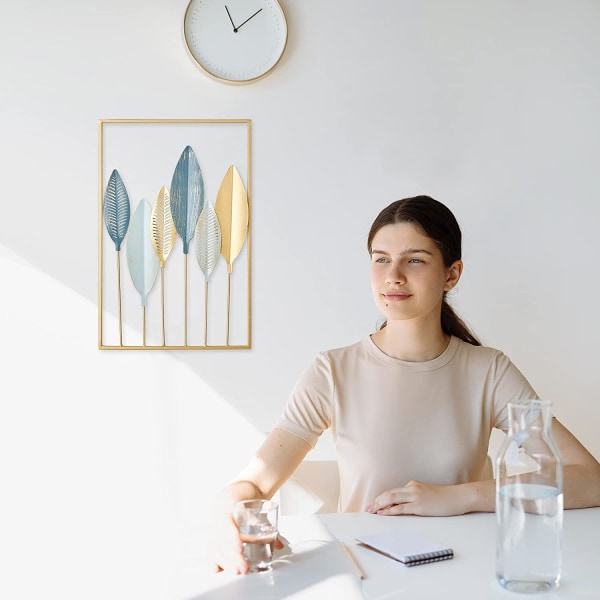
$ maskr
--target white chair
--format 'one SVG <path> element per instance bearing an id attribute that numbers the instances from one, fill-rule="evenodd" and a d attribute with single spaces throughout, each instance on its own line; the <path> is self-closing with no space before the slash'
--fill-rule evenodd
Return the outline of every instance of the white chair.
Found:
<path id="1" fill-rule="evenodd" d="M 339 492 L 339 474 L 336 460 L 305 460 L 299 466 L 292 476 L 282 487 L 278 493 L 278 500 L 280 504 L 280 511 L 282 515 L 303 514 L 328 513 L 337 512 Z"/>

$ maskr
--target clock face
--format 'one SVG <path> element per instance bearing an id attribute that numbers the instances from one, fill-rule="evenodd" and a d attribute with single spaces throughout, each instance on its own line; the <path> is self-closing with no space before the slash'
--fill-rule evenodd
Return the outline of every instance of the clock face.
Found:
<path id="1" fill-rule="evenodd" d="M 284 52 L 287 40 L 287 26 L 284 14 L 277 0 L 190 0 L 184 19 L 184 37 L 188 50 L 198 65 L 211 76 L 230 82 L 242 83 L 252 81 L 264 76 L 274 68 Z"/>

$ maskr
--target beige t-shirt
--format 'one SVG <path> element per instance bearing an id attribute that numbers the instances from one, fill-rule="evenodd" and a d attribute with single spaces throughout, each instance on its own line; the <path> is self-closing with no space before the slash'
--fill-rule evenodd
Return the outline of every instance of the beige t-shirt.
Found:
<path id="1" fill-rule="evenodd" d="M 506 404 L 512 400 L 538 397 L 528 382 L 505 354 L 492 348 L 471 345 L 453 336 L 444 354 L 428 362 L 407 362 L 387 356 L 373 343 L 370 336 L 353 345 L 318 354 L 298 381 L 276 426 L 301 437 L 314 447 L 324 429 L 330 428 L 335 444 L 340 476 L 340 496 L 338 510 L 345 512 L 364 510 L 367 504 L 385 490 L 401 486 L 412 480 L 449 485 L 478 480 L 486 459 L 490 435 L 493 427 L 508 431 Z"/>

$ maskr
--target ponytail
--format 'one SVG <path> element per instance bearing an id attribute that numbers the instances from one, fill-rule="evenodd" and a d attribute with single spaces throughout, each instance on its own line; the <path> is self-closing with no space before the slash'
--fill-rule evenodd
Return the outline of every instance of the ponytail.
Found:
<path id="1" fill-rule="evenodd" d="M 476 346 L 481 346 L 481 343 L 474 334 L 453 309 L 449 304 L 445 296 L 442 303 L 441 316 L 441 323 L 442 329 L 446 334 L 457 337 L 470 344 Z"/>

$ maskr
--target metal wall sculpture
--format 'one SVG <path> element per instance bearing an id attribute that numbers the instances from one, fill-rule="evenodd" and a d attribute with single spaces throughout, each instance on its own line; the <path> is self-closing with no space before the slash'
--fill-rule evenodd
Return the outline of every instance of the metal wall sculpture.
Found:
<path id="1" fill-rule="evenodd" d="M 171 349 L 176 350 L 249 349 L 251 342 L 251 120 L 108 119 L 99 121 L 99 349 Z M 126 262 L 121 260 L 121 250 L 126 253 Z"/>

